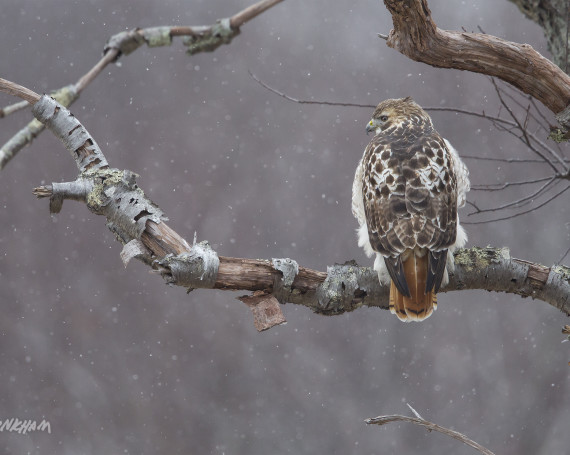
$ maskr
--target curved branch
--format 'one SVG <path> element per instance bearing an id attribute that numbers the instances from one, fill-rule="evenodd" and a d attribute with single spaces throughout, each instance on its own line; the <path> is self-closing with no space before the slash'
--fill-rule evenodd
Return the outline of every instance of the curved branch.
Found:
<path id="1" fill-rule="evenodd" d="M 415 418 L 399 415 L 385 415 L 367 419 L 364 421 L 368 424 L 375 424 L 381 426 L 393 422 L 399 422 L 401 421 L 415 424 L 427 428 L 429 431 L 434 430 L 458 440 L 475 449 L 484 455 L 494 455 L 492 452 L 464 435 L 458 432 L 436 424 L 421 418 L 415 417 Z"/>
<path id="2" fill-rule="evenodd" d="M 257 3 L 246 8 L 235 15 L 230 19 L 230 23 L 233 28 L 239 28 L 248 21 L 254 18 L 268 9 L 283 1 L 284 0 L 264 0 Z"/>
<path id="3" fill-rule="evenodd" d="M 392 15 L 394 28 L 390 32 L 387 45 L 414 60 L 436 67 L 457 69 L 480 73 L 500 78 L 540 101 L 557 116 L 558 121 L 566 129 L 570 129 L 570 77 L 554 64 L 533 49 L 530 45 L 511 42 L 486 34 L 440 30 L 433 20 L 426 0 L 384 0 L 387 9 Z"/>
<path id="4" fill-rule="evenodd" d="M 27 88 L 15 83 L 2 78 L 0 78 L 0 91 L 8 94 L 14 96 L 18 97 L 26 101 L 32 105 L 40 99 L 40 95 Z"/>

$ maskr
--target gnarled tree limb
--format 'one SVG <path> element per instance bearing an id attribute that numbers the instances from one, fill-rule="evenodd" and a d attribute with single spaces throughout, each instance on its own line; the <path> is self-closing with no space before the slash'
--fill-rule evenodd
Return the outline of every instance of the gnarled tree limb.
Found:
<path id="1" fill-rule="evenodd" d="M 530 45 L 511 42 L 486 34 L 440 30 L 432 19 L 427 0 L 384 0 L 386 7 L 392 15 L 394 28 L 390 32 L 386 45 L 395 49 L 413 60 L 425 63 L 435 67 L 465 70 L 484 74 L 502 79 L 541 102 L 556 115 L 559 122 L 565 130 L 570 129 L 570 77 L 557 66 L 537 52 Z"/>

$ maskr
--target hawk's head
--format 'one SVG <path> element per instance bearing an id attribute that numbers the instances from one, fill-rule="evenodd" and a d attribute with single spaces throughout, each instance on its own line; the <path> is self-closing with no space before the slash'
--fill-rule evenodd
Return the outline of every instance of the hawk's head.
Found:
<path id="1" fill-rule="evenodd" d="M 407 120 L 411 120 L 415 123 L 431 122 L 429 116 L 418 104 L 413 101 L 411 97 L 396 99 L 388 99 L 380 103 L 375 110 L 371 119 L 366 127 L 367 134 L 373 130 L 376 135 L 392 126 L 400 124 Z"/>

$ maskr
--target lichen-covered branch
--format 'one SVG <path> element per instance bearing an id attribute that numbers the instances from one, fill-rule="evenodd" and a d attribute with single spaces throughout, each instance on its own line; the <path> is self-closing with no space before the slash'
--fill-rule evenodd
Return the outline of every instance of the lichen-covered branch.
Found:
<path id="1" fill-rule="evenodd" d="M 67 109 L 44 95 L 34 105 L 31 112 L 62 140 L 74 158 L 80 170 L 79 176 L 75 182 L 54 184 L 37 188 L 33 192 L 39 197 L 49 197 L 52 212 L 60 211 L 65 199 L 77 200 L 85 203 L 92 212 L 106 217 L 111 230 L 125 247 L 121 255 L 126 264 L 134 256 L 159 271 L 168 284 L 194 288 L 211 288 L 229 290 L 262 291 L 257 300 L 264 302 L 272 312 L 272 299 L 263 294 L 272 295 L 282 303 L 289 302 L 306 306 L 317 313 L 332 315 L 354 310 L 364 305 L 388 309 L 388 286 L 381 285 L 373 269 L 360 267 L 353 261 L 340 265 L 329 266 L 326 273 L 305 268 L 290 259 L 265 260 L 224 257 L 220 256 L 205 243 L 191 245 L 166 224 L 162 212 L 136 184 L 136 173 L 108 168 L 105 157 L 89 134 Z M 443 292 L 456 290 L 475 289 L 512 293 L 545 301 L 570 316 L 570 269 L 562 266 L 549 268 L 538 264 L 511 258 L 507 249 L 473 248 L 456 252 L 456 268 Z M 11 83 L 9 89 L 25 94 L 30 100 L 38 99 L 39 95 Z M 6 90 L 7 81 L 0 79 L 0 90 Z"/>
<path id="2" fill-rule="evenodd" d="M 556 115 L 558 121 L 565 131 L 570 129 L 570 77 L 554 64 L 533 49 L 530 45 L 511 42 L 486 34 L 440 30 L 432 19 L 427 0 L 384 0 L 387 9 L 392 15 L 394 27 L 387 38 L 387 45 L 416 61 L 422 62 L 436 67 L 457 69 L 480 73 L 499 78 L 505 81 L 541 102 Z"/>
<path id="3" fill-rule="evenodd" d="M 240 33 L 240 27 L 263 12 L 284 0 L 263 0 L 246 8 L 229 18 L 221 19 L 211 26 L 170 26 L 139 28 L 118 33 L 110 38 L 104 48 L 104 56 L 84 75 L 75 83 L 58 90 L 51 95 L 67 108 L 78 98 L 81 93 L 103 70 L 109 64 L 117 61 L 121 55 L 126 55 L 134 51 L 144 44 L 150 47 L 167 46 L 172 43 L 172 38 L 177 36 L 184 37 L 184 43 L 187 47 L 190 55 L 202 52 L 211 52 L 221 45 L 230 43 L 232 39 Z M 0 172 L 16 156 L 18 152 L 31 143 L 44 129 L 42 125 L 35 120 L 22 129 L 0 148 Z M 18 107 L 2 110 L 1 117 L 22 108 L 22 103 Z"/>

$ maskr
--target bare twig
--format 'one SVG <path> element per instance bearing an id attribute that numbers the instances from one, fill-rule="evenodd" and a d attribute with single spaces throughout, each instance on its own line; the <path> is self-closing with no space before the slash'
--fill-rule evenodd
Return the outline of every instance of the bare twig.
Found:
<path id="1" fill-rule="evenodd" d="M 541 109 L 538 106 L 535 100 L 532 97 L 531 102 L 535 110 L 542 119 L 544 125 L 549 125 L 549 122 L 545 115 L 543 114 Z"/>
<path id="2" fill-rule="evenodd" d="M 528 147 L 536 154 L 541 158 L 558 174 L 558 169 L 551 160 L 550 160 L 543 154 L 531 145 L 529 140 L 527 131 L 523 127 L 511 108 L 505 101 L 502 95 L 502 92 L 499 88 L 494 78 L 490 78 L 499 100 L 511 117 L 516 124 L 521 134 L 519 138 Z"/>
<path id="3" fill-rule="evenodd" d="M 276 89 L 270 86 L 265 82 L 261 80 L 255 75 L 249 71 L 250 76 L 263 87 L 273 93 L 289 101 L 301 104 L 324 105 L 332 106 L 365 108 L 374 109 L 376 105 L 361 103 L 357 103 L 335 102 L 319 100 L 307 100 L 295 98 Z M 500 123 L 512 127 L 517 127 L 516 123 L 497 116 L 488 115 L 484 112 L 481 113 L 465 109 L 452 107 L 443 107 L 439 106 L 433 107 L 429 106 L 427 107 L 423 107 L 424 110 L 432 112 L 449 112 L 477 117 Z M 538 160 L 535 162 L 544 162 Z M 477 158 L 481 160 L 485 158 Z"/>
<path id="4" fill-rule="evenodd" d="M 275 94 L 287 100 L 300 104 L 326 105 L 331 106 L 351 107 L 368 108 L 375 108 L 375 105 L 371 105 L 355 103 L 330 102 L 328 101 L 304 100 L 301 100 L 290 96 L 269 86 L 250 71 L 248 71 L 251 77 L 259 84 L 263 87 Z"/>
<path id="5" fill-rule="evenodd" d="M 529 159 L 507 158 L 483 157 L 471 155 L 467 155 L 461 154 L 462 158 L 467 159 L 477 160 L 484 161 L 490 161 L 508 163 L 510 164 L 515 163 L 523 164 L 527 163 L 546 164 L 543 160 L 533 159 Z M 567 161 L 569 160 L 564 160 Z"/>
<path id="6" fill-rule="evenodd" d="M 521 181 L 513 182 L 508 182 L 501 184 L 476 185 L 472 185 L 470 190 L 479 191 L 486 191 L 490 192 L 495 191 L 500 191 L 505 189 L 511 186 L 522 186 L 530 184 L 539 183 L 545 181 L 550 181 L 554 178 L 551 176 L 539 178 L 532 180 Z"/>
<path id="7" fill-rule="evenodd" d="M 416 418 L 424 420 L 423 419 L 423 417 L 408 403 L 406 403 L 408 407 L 412 412 L 415 416 Z"/>
<path id="8" fill-rule="evenodd" d="M 559 196 L 566 192 L 570 187 L 568 186 L 563 189 L 539 205 L 528 210 L 511 215 L 499 218 L 492 219 L 483 221 L 463 222 L 461 223 L 468 225 L 487 224 L 493 222 L 502 221 L 516 218 L 523 215 L 533 212 L 544 207 L 555 199 Z"/>
<path id="9" fill-rule="evenodd" d="M 531 150 L 541 158 L 558 174 L 558 169 L 553 162 L 535 147 L 531 143 L 528 132 L 525 125 L 521 124 L 511 108 L 505 101 L 502 95 L 504 93 L 499 87 L 494 78 L 491 77 L 490 80 L 502 105 L 507 111 L 517 126 L 521 134 L 519 138 Z M 549 153 L 554 156 L 563 167 L 564 171 L 568 170 L 561 157 L 553 150 L 544 145 Z"/>
<path id="10" fill-rule="evenodd" d="M 381 426 L 393 422 L 406 422 L 425 427 L 429 430 L 433 430 L 441 433 L 460 441 L 485 455 L 494 455 L 494 453 L 462 434 L 458 432 L 441 426 L 423 419 L 415 417 L 410 417 L 399 415 L 385 415 L 367 419 L 364 421 L 368 424 L 373 424 Z"/>
<path id="11" fill-rule="evenodd" d="M 356 107 L 361 108 L 374 109 L 376 105 L 360 103 L 335 102 L 319 100 L 308 100 L 296 98 L 278 90 L 258 78 L 256 75 L 249 71 L 250 76 L 260 85 L 269 91 L 289 101 L 300 104 L 319 105 L 337 106 L 342 107 Z M 514 128 L 518 128 L 517 122 L 505 119 L 499 116 L 490 115 L 484 112 L 480 112 L 454 107 L 428 106 L 422 108 L 429 112 L 449 112 L 482 118 L 492 122 Z M 506 159 L 493 159 L 497 161 L 514 162 L 536 162 L 545 163 L 545 160 L 528 160 Z M 529 138 L 546 149 L 551 150 L 533 134 L 529 134 Z M 468 157 L 474 159 L 488 159 L 479 157 Z M 489 160 L 493 160 L 491 157 Z"/>
<path id="12" fill-rule="evenodd" d="M 270 8 L 283 1 L 284 0 L 263 0 L 243 10 L 235 15 L 230 19 L 230 23 L 233 28 L 239 28 L 244 24 Z"/>
<path id="13" fill-rule="evenodd" d="M 108 64 L 114 62 L 119 55 L 119 51 L 116 47 L 107 51 L 101 60 L 83 76 L 81 77 L 75 85 L 75 88 L 78 94 L 82 92 L 103 70 Z"/>
<path id="14" fill-rule="evenodd" d="M 513 207 L 519 207 L 528 204 L 529 202 L 533 202 L 533 199 L 539 196 L 555 181 L 555 177 L 550 177 L 547 182 L 542 185 L 539 189 L 529 195 L 499 206 L 492 208 L 485 209 L 481 209 L 476 212 L 468 214 L 468 216 L 481 213 L 498 211 Z"/>
<path id="15" fill-rule="evenodd" d="M 548 122 L 544 116 L 539 110 L 531 97 L 526 98 L 531 104 L 537 112 L 541 114 L 541 120 L 532 112 L 531 113 L 527 106 L 526 108 L 523 104 L 513 93 L 509 93 L 504 90 L 504 95 L 510 99 L 514 103 L 519 107 L 526 110 L 528 116 L 532 119 L 547 133 L 549 132 L 548 126 Z M 508 85 L 505 86 L 510 89 L 510 90 L 519 94 L 521 94 L 516 89 Z"/>

